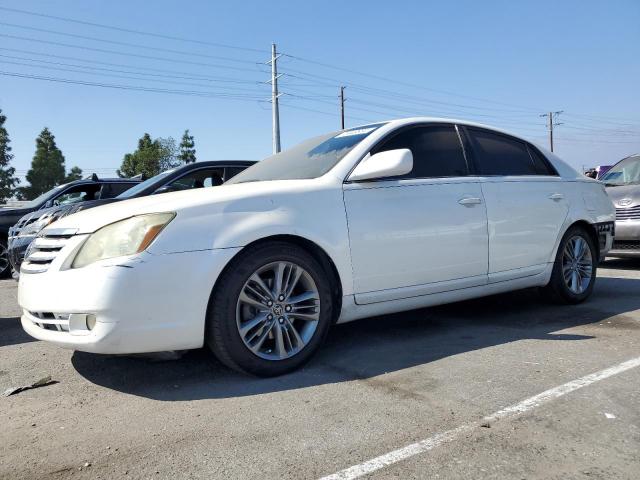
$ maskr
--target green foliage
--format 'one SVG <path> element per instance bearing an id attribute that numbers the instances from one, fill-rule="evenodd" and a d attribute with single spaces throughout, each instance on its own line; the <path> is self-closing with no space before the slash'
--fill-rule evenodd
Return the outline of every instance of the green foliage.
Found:
<path id="1" fill-rule="evenodd" d="M 170 168 L 180 165 L 176 155 L 177 151 L 175 141 L 172 137 L 164 138 L 160 138 L 153 140 L 149 134 L 145 133 L 143 137 L 139 139 L 137 150 L 132 153 L 125 154 L 120 168 L 117 172 L 120 177 L 131 177 L 140 174 L 150 177 Z"/>
<path id="2" fill-rule="evenodd" d="M 184 133 L 180 145 L 180 152 L 178 156 L 179 160 L 186 164 L 196 162 L 196 154 L 194 138 L 193 136 L 189 135 L 189 130 L 187 129 Z"/>
<path id="3" fill-rule="evenodd" d="M 21 197 L 27 199 L 32 199 L 60 184 L 64 182 L 66 177 L 65 172 L 65 159 L 62 153 L 56 145 L 54 135 L 45 127 L 36 140 L 36 151 L 32 161 L 31 168 L 27 173 L 26 178 L 30 185 L 25 187 L 20 188 Z"/>
<path id="4" fill-rule="evenodd" d="M 7 131 L 4 126 L 7 117 L 2 114 L 2 110 L 0 108 L 0 203 L 4 203 L 7 199 L 12 197 L 15 193 L 15 188 L 19 181 L 15 176 L 15 169 L 8 165 L 13 158 L 13 154 L 11 154 L 10 140 Z"/>
<path id="5" fill-rule="evenodd" d="M 72 182 L 70 181 L 78 180 L 82 178 L 82 173 L 83 173 L 82 169 L 77 166 L 73 166 L 67 175 L 65 179 L 65 183 Z"/>

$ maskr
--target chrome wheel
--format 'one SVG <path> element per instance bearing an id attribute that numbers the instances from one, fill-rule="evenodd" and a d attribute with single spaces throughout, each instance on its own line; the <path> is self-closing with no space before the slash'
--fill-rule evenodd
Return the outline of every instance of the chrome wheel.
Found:
<path id="1" fill-rule="evenodd" d="M 2 276 L 6 273 L 10 266 L 8 257 L 7 246 L 3 243 L 5 242 L 0 242 L 0 276 Z"/>
<path id="2" fill-rule="evenodd" d="M 268 360 L 281 360 L 289 358 L 301 351 L 313 337 L 320 319 L 320 296 L 316 283 L 307 271 L 295 263 L 282 261 L 267 264 L 253 273 L 245 283 L 237 300 L 236 313 L 236 322 L 238 331 L 244 343 L 255 355 Z"/>
<path id="3" fill-rule="evenodd" d="M 562 266 L 563 277 L 565 284 L 572 293 L 579 295 L 585 292 L 589 286 L 593 273 L 593 263 L 591 250 L 587 242 L 582 236 L 576 235 L 569 239 L 563 251 Z"/>

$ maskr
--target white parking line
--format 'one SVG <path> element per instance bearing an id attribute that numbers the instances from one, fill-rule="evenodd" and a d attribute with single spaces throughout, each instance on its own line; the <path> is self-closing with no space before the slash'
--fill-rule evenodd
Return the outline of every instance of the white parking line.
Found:
<path id="1" fill-rule="evenodd" d="M 594 383 L 636 367 L 640 366 L 640 357 L 638 357 L 558 386 L 500 410 L 478 421 L 449 430 L 420 441 L 382 455 L 362 463 L 321 478 L 320 480 L 350 480 L 366 475 L 383 468 L 428 451 L 440 445 L 454 440 L 459 436 L 487 423 L 516 416 L 532 410 L 543 404 Z"/>

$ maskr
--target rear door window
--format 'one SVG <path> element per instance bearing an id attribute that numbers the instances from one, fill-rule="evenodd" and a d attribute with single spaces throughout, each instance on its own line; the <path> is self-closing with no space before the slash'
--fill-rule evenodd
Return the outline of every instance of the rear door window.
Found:
<path id="1" fill-rule="evenodd" d="M 473 150 L 474 158 L 478 174 L 484 176 L 506 176 L 529 175 L 539 175 L 533 160 L 524 142 L 508 136 L 481 129 L 467 128 Z"/>
<path id="2" fill-rule="evenodd" d="M 394 179 L 413 178 L 456 177 L 468 175 L 468 170 L 460 139 L 454 125 L 429 125 L 409 128 L 394 135 L 373 150 L 371 154 L 398 149 L 410 149 L 413 155 L 413 170 L 404 176 L 394 177 Z"/>

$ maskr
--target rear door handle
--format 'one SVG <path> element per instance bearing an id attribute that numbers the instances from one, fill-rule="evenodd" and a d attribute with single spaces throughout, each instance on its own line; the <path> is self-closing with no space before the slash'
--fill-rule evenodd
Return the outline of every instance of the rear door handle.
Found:
<path id="1" fill-rule="evenodd" d="M 564 195 L 561 193 L 556 193 L 549 195 L 548 199 L 555 200 L 555 201 L 560 200 L 564 198 Z"/>
<path id="2" fill-rule="evenodd" d="M 463 197 L 457 202 L 461 205 L 472 205 L 481 204 L 482 202 L 481 198 L 477 197 Z"/>

